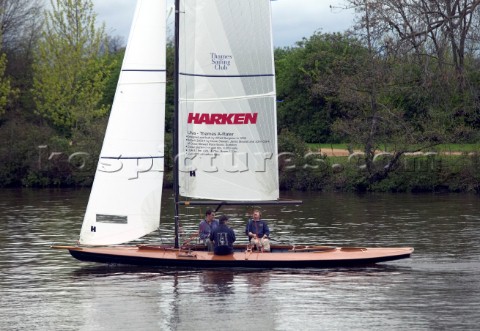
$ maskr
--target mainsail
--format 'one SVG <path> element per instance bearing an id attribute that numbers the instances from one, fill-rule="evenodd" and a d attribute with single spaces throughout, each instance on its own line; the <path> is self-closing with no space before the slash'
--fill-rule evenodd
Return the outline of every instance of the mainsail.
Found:
<path id="1" fill-rule="evenodd" d="M 278 184 L 275 75 L 274 68 L 270 0 L 182 0 L 180 8 L 179 41 L 179 124 L 179 191 L 182 196 L 208 199 L 242 201 L 274 200 L 279 198 Z"/>
<path id="2" fill-rule="evenodd" d="M 166 75 L 166 0 L 138 0 L 116 92 L 102 149 L 80 236 L 80 243 L 87 245 L 103 245 L 124 243 L 141 237 L 157 229 L 160 221 L 160 207 L 163 178 Z"/>

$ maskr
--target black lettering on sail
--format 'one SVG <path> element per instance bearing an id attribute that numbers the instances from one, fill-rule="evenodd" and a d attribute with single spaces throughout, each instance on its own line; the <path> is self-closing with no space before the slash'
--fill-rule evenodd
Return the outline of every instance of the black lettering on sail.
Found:
<path id="1" fill-rule="evenodd" d="M 127 216 L 115 215 L 109 215 L 101 214 L 97 214 L 96 217 L 96 221 L 99 223 L 119 224 L 126 224 L 128 223 L 128 219 Z"/>

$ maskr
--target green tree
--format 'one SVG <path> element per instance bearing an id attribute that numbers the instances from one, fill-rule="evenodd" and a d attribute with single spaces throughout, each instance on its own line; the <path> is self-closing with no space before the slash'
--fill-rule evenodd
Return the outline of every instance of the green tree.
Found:
<path id="1" fill-rule="evenodd" d="M 281 101 L 278 106 L 279 130 L 287 129 L 295 133 L 309 143 L 324 142 L 334 142 L 336 139 L 330 127 L 337 117 L 342 116 L 343 108 L 350 106 L 348 104 L 340 105 L 339 94 L 340 85 L 343 77 L 348 77 L 353 72 L 352 64 L 359 53 L 365 52 L 363 47 L 354 39 L 342 34 L 325 34 L 317 33 L 309 38 L 297 43 L 297 47 L 275 50 L 275 56 L 277 75 L 277 85 L 278 99 Z"/>
<path id="2" fill-rule="evenodd" d="M 5 72 L 7 63 L 6 56 L 5 54 L 1 54 L 0 57 L 0 115 L 4 114 L 5 110 L 10 98 L 15 96 L 17 91 L 11 87 L 10 80 L 9 78 L 5 76 Z"/>
<path id="3" fill-rule="evenodd" d="M 351 7 L 355 9 L 357 14 L 354 32 L 370 39 L 372 47 L 391 58 L 395 57 L 400 60 L 402 65 L 414 64 L 418 73 L 418 79 L 409 84 L 415 87 L 414 95 L 419 95 L 417 91 L 422 91 L 422 100 L 428 100 L 428 116 L 434 115 L 438 120 L 443 121 L 455 142 L 463 142 L 477 139 L 480 123 L 478 47 L 480 40 L 480 0 L 461 1 L 453 0 L 406 1 L 392 0 L 349 0 L 345 2 Z M 413 111 L 417 114 L 423 109 L 417 109 Z M 408 96 L 411 101 L 415 99 Z"/>
<path id="4" fill-rule="evenodd" d="M 34 65 L 34 82 L 33 93 L 38 113 L 51 122 L 64 136 L 70 136 L 74 130 L 87 130 L 93 119 L 104 116 L 109 111 L 109 106 L 101 103 L 106 86 L 114 64 L 109 60 L 104 26 L 96 28 L 96 15 L 93 10 L 92 0 L 51 0 L 52 11 L 46 13 L 45 27 L 37 52 Z"/>
<path id="5" fill-rule="evenodd" d="M 43 0 L 0 0 L 0 25 L 2 37 L 0 42 L 2 53 L 6 54 L 7 60 L 7 64 L 4 75 L 8 76 L 12 87 L 16 90 L 16 98 L 10 98 L 7 111 L 13 112 L 5 117 L 7 121 L 13 117 L 26 116 L 30 115 L 33 108 L 33 101 L 30 92 L 32 85 L 32 71 L 33 53 L 40 35 L 42 19 L 41 14 Z"/>
<path id="6" fill-rule="evenodd" d="M 364 153 L 359 157 L 363 162 L 363 181 L 359 181 L 358 188 L 368 189 L 373 185 L 382 181 L 399 168 L 406 153 L 419 151 L 449 140 L 451 136 L 449 130 L 451 119 L 445 109 L 447 104 L 436 100 L 424 83 L 427 78 L 422 71 L 424 67 L 409 61 L 411 57 L 407 54 L 391 53 L 387 47 L 382 47 L 383 39 L 378 37 L 380 34 L 371 15 L 371 2 L 364 0 L 358 5 L 364 10 L 363 23 L 357 30 L 365 50 L 352 60 L 351 67 L 355 69 L 349 75 L 342 78 L 339 91 L 339 98 L 344 106 L 351 103 L 352 107 L 346 108 L 342 117 L 337 118 L 333 126 L 334 131 L 344 134 L 345 139 L 356 146 L 360 146 Z M 381 149 L 386 153 L 378 153 Z M 438 95 L 440 90 L 435 90 Z M 444 95 L 448 91 L 442 91 Z"/>

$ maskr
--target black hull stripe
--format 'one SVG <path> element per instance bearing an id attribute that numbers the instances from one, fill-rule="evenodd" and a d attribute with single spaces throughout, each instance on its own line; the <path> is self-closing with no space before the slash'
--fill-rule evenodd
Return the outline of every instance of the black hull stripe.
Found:
<path id="1" fill-rule="evenodd" d="M 69 250 L 72 256 L 81 261 L 114 264 L 138 265 L 145 266 L 168 267 L 205 268 L 248 268 L 265 269 L 288 268 L 321 268 L 367 266 L 382 262 L 392 261 L 411 257 L 409 252 L 401 255 L 372 258 L 344 260 L 318 260 L 296 261 L 284 261 L 264 260 L 260 261 L 254 260 L 196 260 L 179 258 L 173 259 L 156 258 L 141 256 L 124 256 L 95 253 L 73 250 Z"/>

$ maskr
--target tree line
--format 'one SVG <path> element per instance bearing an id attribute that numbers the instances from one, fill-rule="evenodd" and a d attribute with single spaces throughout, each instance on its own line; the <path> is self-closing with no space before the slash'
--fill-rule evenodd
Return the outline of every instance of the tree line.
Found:
<path id="1" fill-rule="evenodd" d="M 307 162 L 304 154 L 309 152 L 303 143 L 330 143 L 341 142 L 361 151 L 361 170 L 354 173 L 356 184 L 352 189 L 371 188 L 390 179 L 403 164 L 407 153 L 427 150 L 441 143 L 479 143 L 480 109 L 480 0 L 429 0 L 411 1 L 389 0 L 349 0 L 344 2 L 345 8 L 353 8 L 356 14 L 350 30 L 342 33 L 327 33 L 317 32 L 289 47 L 275 49 L 280 152 L 294 152 L 298 154 L 298 163 Z M 41 0 L 0 0 L 1 55 L 0 60 L 0 137 L 3 143 L 0 148 L 0 186 L 87 186 L 91 184 L 117 82 L 124 50 L 121 38 L 107 35 L 104 25 L 98 24 L 92 0 L 51 0 L 49 9 L 44 8 Z M 319 183 L 311 189 L 321 189 L 326 179 L 336 175 L 331 170 L 315 174 L 282 172 L 284 188 L 305 188 L 301 182 Z M 173 48 L 170 43 L 167 47 L 168 84 L 167 89 L 167 141 L 171 140 L 173 105 Z M 377 150 L 388 150 L 389 154 L 379 165 Z M 172 159 L 167 159 L 167 169 L 172 167 Z M 311 181 L 308 176 L 318 176 Z"/>
<path id="2" fill-rule="evenodd" d="M 278 95 L 281 101 L 278 113 L 280 128 L 293 131 L 306 142 L 324 142 L 341 141 L 360 148 L 364 153 L 362 157 L 365 167 L 364 178 L 367 186 L 383 180 L 400 167 L 406 153 L 422 151 L 442 143 L 470 143 L 479 141 L 480 111 L 480 1 L 432 0 L 407 1 L 401 0 L 345 0 L 346 6 L 355 10 L 356 20 L 350 32 L 342 34 L 316 34 L 299 42 L 296 47 L 276 50 Z M 388 146 L 389 158 L 382 167 L 375 166 L 376 152 Z"/>

